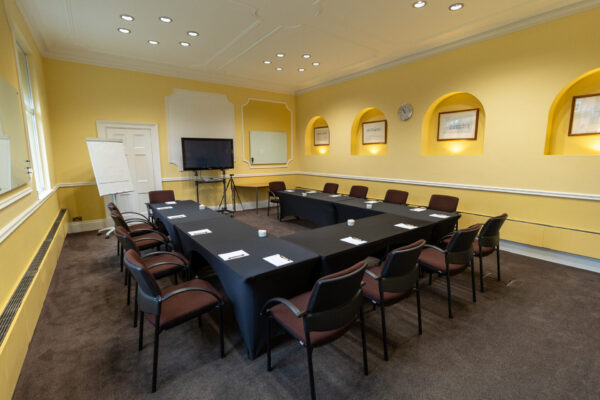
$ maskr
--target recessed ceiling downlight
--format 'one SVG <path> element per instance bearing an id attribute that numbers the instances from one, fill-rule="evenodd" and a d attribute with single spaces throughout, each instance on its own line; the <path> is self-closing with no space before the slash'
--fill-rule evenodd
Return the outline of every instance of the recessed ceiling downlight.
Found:
<path id="1" fill-rule="evenodd" d="M 313 62 L 312 65 L 314 66 L 318 66 L 321 64 L 318 62 Z"/>
<path id="2" fill-rule="evenodd" d="M 285 57 L 285 54 L 284 53 L 278 53 L 275 55 L 279 58 L 281 58 Z"/>
<path id="3" fill-rule="evenodd" d="M 159 43 L 159 41 L 153 40 L 148 40 L 148 44 L 153 45 L 158 45 Z"/>
<path id="4" fill-rule="evenodd" d="M 168 23 L 172 22 L 172 18 L 166 16 L 163 16 L 159 17 L 159 19 L 161 22 Z"/>
<path id="5" fill-rule="evenodd" d="M 129 34 L 132 32 L 129 29 L 125 28 L 118 28 L 118 31 L 125 34 Z"/>
<path id="6" fill-rule="evenodd" d="M 298 68 L 299 73 L 300 72 L 304 72 L 306 70 L 303 68 Z"/>
<path id="7" fill-rule="evenodd" d="M 284 69 L 281 67 L 276 67 L 276 69 L 275 67 L 276 71 L 281 71 Z"/>
<path id="8" fill-rule="evenodd" d="M 463 8 L 464 6 L 464 4 L 462 3 L 456 3 L 449 6 L 449 8 L 450 11 L 457 11 Z"/>
<path id="9" fill-rule="evenodd" d="M 311 57 L 311 55 L 309 54 L 305 54 L 304 53 L 303 58 L 307 59 Z"/>
<path id="10" fill-rule="evenodd" d="M 191 37 L 195 37 L 199 36 L 199 33 L 195 31 L 188 31 L 187 34 L 188 35 Z"/>
<path id="11" fill-rule="evenodd" d="M 130 22 L 134 21 L 135 18 L 133 16 L 125 14 L 121 14 L 123 15 L 120 15 L 120 18 L 126 21 Z"/>
<path id="12" fill-rule="evenodd" d="M 269 65 L 267 64 L 271 64 L 271 61 L 269 60 L 264 60 L 263 63 Z"/>
<path id="13" fill-rule="evenodd" d="M 415 1 L 412 6 L 417 9 L 426 6 L 426 1 Z"/>
<path id="14" fill-rule="evenodd" d="M 189 42 L 185 42 L 183 41 L 178 43 L 183 47 L 189 47 L 191 44 Z"/>

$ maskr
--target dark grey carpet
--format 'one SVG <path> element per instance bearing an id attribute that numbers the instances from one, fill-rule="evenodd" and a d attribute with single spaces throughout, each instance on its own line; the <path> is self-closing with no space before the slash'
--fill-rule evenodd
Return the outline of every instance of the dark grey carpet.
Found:
<path id="1" fill-rule="evenodd" d="M 424 333 L 418 337 L 415 296 L 387 310 L 390 362 L 383 362 L 379 311 L 373 312 L 365 306 L 370 376 L 362 375 L 360 333 L 358 325 L 335 343 L 315 350 L 314 357 L 317 397 L 324 399 L 600 399 L 600 347 L 597 342 L 600 329 L 600 275 L 508 253 L 502 253 L 503 283 L 495 280 L 495 261 L 487 260 L 486 292 L 478 295 L 477 304 L 471 302 L 469 272 L 453 279 L 454 320 L 447 319 L 445 280 L 437 279 L 430 288 L 424 283 L 422 298 Z M 230 308 L 226 310 L 226 358 L 219 359 L 217 330 L 214 316 L 205 316 L 202 329 L 193 321 L 161 334 L 158 383 L 158 393 L 150 394 L 152 351 L 152 327 L 146 323 L 144 350 L 137 352 L 137 330 L 132 327 L 132 306 L 125 305 L 125 291 L 119 271 L 114 239 L 106 240 L 91 233 L 68 235 L 14 395 L 15 399 L 203 398 L 210 399 L 286 399 L 309 398 L 305 350 L 289 337 L 279 337 L 274 352 L 274 371 L 266 373 L 264 354 L 253 361 L 248 360 Z M 262 209 L 258 217 L 251 211 L 235 214 L 237 218 L 277 236 L 311 228 L 310 223 L 280 223 Z"/>

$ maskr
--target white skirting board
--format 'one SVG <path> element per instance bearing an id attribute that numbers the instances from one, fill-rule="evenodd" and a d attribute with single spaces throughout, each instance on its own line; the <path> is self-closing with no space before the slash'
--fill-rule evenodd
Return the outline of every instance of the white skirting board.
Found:
<path id="1" fill-rule="evenodd" d="M 510 241 L 502 240 L 501 239 L 500 246 L 501 251 L 506 251 L 512 253 L 539 259 L 546 261 L 599 273 L 600 273 L 600 259 L 582 256 L 558 251 Z"/>
<path id="2" fill-rule="evenodd" d="M 76 233 L 99 230 L 106 227 L 105 223 L 106 219 L 98 219 L 96 220 L 78 221 L 74 222 L 70 222 L 68 228 L 68 233 Z"/>

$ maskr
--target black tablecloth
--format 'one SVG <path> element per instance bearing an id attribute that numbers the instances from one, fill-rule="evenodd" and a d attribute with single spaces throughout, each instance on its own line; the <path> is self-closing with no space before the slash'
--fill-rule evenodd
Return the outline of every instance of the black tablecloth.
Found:
<path id="1" fill-rule="evenodd" d="M 342 223 L 307 231 L 300 232 L 281 238 L 313 251 L 321 256 L 321 269 L 318 275 L 323 276 L 346 268 L 371 255 L 386 252 L 398 246 L 410 243 L 421 238 L 428 238 L 431 234 L 432 224 L 415 219 L 391 214 L 382 214 L 356 220 L 354 226 L 350 227 L 346 223 Z M 339 239 L 351 236 L 368 242 L 365 244 L 355 245 L 344 242 Z M 406 229 L 393 226 L 399 223 L 403 223 L 418 226 L 413 229 Z"/>
<path id="2" fill-rule="evenodd" d="M 309 191 L 298 189 L 293 190 L 281 191 L 277 193 L 280 200 L 280 212 L 281 218 L 288 216 L 294 216 L 308 220 L 320 226 L 325 226 L 334 224 L 338 222 L 335 204 L 349 200 L 354 198 L 343 195 L 333 195 L 320 192 L 312 193 Z M 306 196 L 302 195 L 306 192 Z"/>
<path id="3" fill-rule="evenodd" d="M 270 298 L 278 296 L 291 297 L 309 290 L 319 267 L 319 256 L 315 253 L 291 242 L 270 236 L 259 238 L 256 229 L 229 217 L 188 207 L 184 213 L 179 205 L 170 210 L 156 210 L 155 215 L 175 232 L 185 255 L 191 258 L 197 253 L 210 264 L 217 274 L 229 300 L 233 306 L 236 319 L 247 349 L 249 358 L 252 359 L 266 347 L 266 322 L 259 315 L 262 305 Z M 279 254 L 290 259 L 294 262 L 277 268 L 262 258 L 275 254 Z M 218 255 L 242 249 L 250 256 L 225 261 Z M 189 232 L 208 228 L 213 233 L 191 236 Z M 186 214 L 186 219 L 169 220 L 166 216 L 168 211 L 168 215 Z"/>

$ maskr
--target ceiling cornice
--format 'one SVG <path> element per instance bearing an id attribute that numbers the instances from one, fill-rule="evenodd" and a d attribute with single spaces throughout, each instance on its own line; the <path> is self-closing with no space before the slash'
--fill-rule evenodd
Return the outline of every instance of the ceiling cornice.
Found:
<path id="1" fill-rule="evenodd" d="M 170 77 L 174 77 L 257 90 L 299 95 L 394 67 L 412 62 L 455 49 L 511 33 L 537 25 L 568 16 L 600 6 L 600 0 L 583 0 L 577 3 L 515 22 L 511 24 L 447 44 L 408 55 L 383 64 L 327 81 L 312 86 L 297 90 L 285 85 L 277 84 L 273 82 L 247 78 L 242 78 L 203 72 L 186 68 L 140 60 L 127 57 L 118 57 L 100 52 L 84 54 L 77 52 L 50 52 L 43 37 L 37 27 L 36 21 L 38 17 L 35 10 L 23 9 L 24 5 L 21 1 L 16 0 L 16 4 L 24 18 L 40 52 L 46 58 L 147 73 Z"/>

